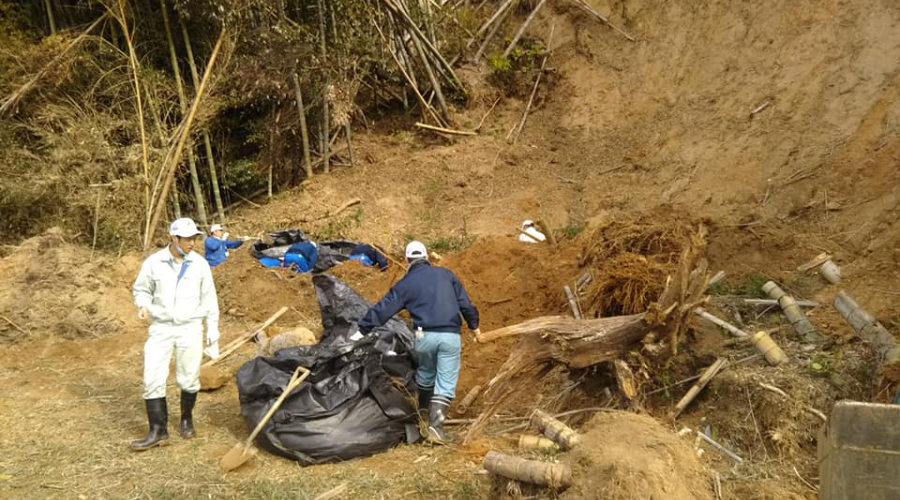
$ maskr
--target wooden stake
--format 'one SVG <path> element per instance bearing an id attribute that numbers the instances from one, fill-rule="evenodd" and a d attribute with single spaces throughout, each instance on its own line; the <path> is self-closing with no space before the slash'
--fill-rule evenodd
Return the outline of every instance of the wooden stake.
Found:
<path id="1" fill-rule="evenodd" d="M 707 384 L 727 363 L 726 359 L 722 358 L 718 358 L 715 362 L 706 369 L 699 379 L 676 405 L 671 414 L 671 418 L 677 418 L 680 414 L 699 394 Z"/>
<path id="2" fill-rule="evenodd" d="M 540 227 L 543 233 L 546 237 L 548 242 L 552 245 L 556 246 L 557 242 L 556 238 L 548 224 L 543 220 L 539 219 L 534 222 Z"/>
<path id="3" fill-rule="evenodd" d="M 556 488 L 562 488 L 570 484 L 572 473 L 570 468 L 564 464 L 548 463 L 523 459 L 494 451 L 489 451 L 485 457 L 482 467 L 493 473 L 512 479 L 532 484 L 536 484 Z"/>

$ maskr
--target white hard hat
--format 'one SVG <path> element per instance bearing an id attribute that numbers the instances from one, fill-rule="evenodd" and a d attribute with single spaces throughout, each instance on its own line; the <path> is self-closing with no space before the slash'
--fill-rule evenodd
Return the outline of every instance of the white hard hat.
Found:
<path id="1" fill-rule="evenodd" d="M 171 223 L 169 233 L 172 236 L 176 236 L 184 238 L 189 238 L 203 233 L 198 230 L 193 220 L 189 218 L 180 218 Z"/>
<path id="2" fill-rule="evenodd" d="M 534 222 L 531 220 L 526 220 L 522 222 L 522 226 L 521 226 L 523 230 L 527 229 L 528 227 L 532 227 L 534 226 Z"/>
<path id="3" fill-rule="evenodd" d="M 223 226 L 220 224 L 213 224 L 210 228 L 210 233 L 214 233 L 215 231 L 224 230 Z"/>
<path id="4" fill-rule="evenodd" d="M 416 241 L 412 241 L 406 246 L 405 253 L 405 257 L 408 259 L 427 258 L 427 251 L 425 246 L 422 242 Z"/>

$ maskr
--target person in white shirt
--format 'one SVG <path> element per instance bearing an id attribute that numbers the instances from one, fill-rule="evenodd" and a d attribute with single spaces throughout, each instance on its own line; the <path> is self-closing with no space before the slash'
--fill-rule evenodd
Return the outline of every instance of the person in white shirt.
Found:
<path id="1" fill-rule="evenodd" d="M 524 233 L 520 233 L 518 238 L 520 242 L 533 243 L 539 243 L 545 241 L 546 237 L 543 233 L 536 229 L 534 222 L 530 220 L 526 220 L 522 222 L 521 228 Z"/>
<path id="2" fill-rule="evenodd" d="M 144 350 L 143 392 L 149 423 L 149 432 L 143 440 L 131 442 L 131 449 L 140 451 L 167 444 L 168 435 L 167 426 L 166 384 L 171 356 L 174 350 L 176 361 L 176 379 L 181 391 L 181 410 L 180 433 L 186 439 L 194 436 L 192 412 L 200 386 L 199 377 L 203 351 L 203 319 L 206 319 L 206 354 L 213 358 L 218 357 L 219 311 L 215 287 L 209 265 L 203 257 L 193 251 L 199 231 L 191 218 L 181 218 L 170 225 L 170 243 L 163 249 L 151 255 L 144 261 L 133 287 L 133 295 L 139 319 L 151 321 Z"/>

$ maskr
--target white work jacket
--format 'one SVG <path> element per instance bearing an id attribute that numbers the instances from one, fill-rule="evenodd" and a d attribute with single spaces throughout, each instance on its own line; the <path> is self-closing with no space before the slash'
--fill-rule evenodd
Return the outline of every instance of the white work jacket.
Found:
<path id="1" fill-rule="evenodd" d="M 181 263 L 177 262 L 167 247 L 146 258 L 133 287 L 133 296 L 137 308 L 146 307 L 154 323 L 175 326 L 179 326 L 200 321 L 206 317 L 208 331 L 218 330 L 219 310 L 216 291 L 209 265 L 203 257 L 192 251 L 185 256 Z"/>
<path id="2" fill-rule="evenodd" d="M 536 243 L 545 241 L 546 238 L 545 235 L 533 227 L 529 227 L 523 231 L 528 235 L 519 233 L 519 241 L 530 243 Z"/>

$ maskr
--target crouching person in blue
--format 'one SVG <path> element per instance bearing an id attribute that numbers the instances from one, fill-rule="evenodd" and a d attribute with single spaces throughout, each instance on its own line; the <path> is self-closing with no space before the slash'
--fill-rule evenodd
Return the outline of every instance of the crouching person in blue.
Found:
<path id="1" fill-rule="evenodd" d="M 219 224 L 213 224 L 210 228 L 210 235 L 205 240 L 205 251 L 204 255 L 210 267 L 215 267 L 225 261 L 228 255 L 228 250 L 239 248 L 244 243 L 244 239 L 233 241 L 228 241 L 228 233 L 224 233 L 224 228 Z"/>
<path id="2" fill-rule="evenodd" d="M 366 267 L 373 267 L 377 265 L 380 271 L 386 271 L 389 263 L 383 254 L 383 249 L 374 247 L 367 244 L 360 244 L 352 249 L 348 260 L 356 260 Z"/>
<path id="3" fill-rule="evenodd" d="M 368 310 L 358 324 L 360 329 L 350 339 L 358 340 L 376 328 L 383 325 L 402 309 L 406 309 L 412 318 L 416 332 L 415 349 L 419 361 L 416 376 L 420 409 L 428 408 L 428 442 L 443 443 L 449 441 L 442 425 L 454 396 L 459 373 L 461 344 L 460 332 L 462 324 L 461 315 L 476 336 L 480 335 L 478 310 L 472 305 L 464 288 L 456 276 L 449 270 L 431 265 L 427 258 L 427 250 L 421 242 L 413 241 L 406 248 L 405 255 L 410 265 L 407 273 L 386 295 L 382 300 Z"/>

